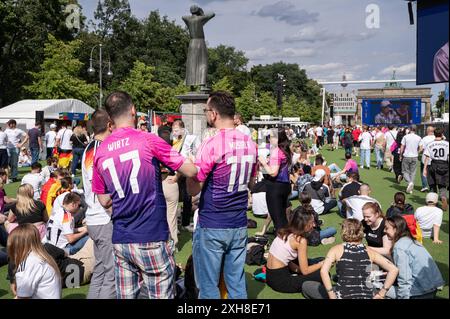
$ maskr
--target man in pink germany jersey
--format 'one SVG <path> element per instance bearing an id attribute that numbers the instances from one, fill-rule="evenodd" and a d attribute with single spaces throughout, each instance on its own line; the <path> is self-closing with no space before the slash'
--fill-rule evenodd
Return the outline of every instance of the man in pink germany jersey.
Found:
<path id="1" fill-rule="evenodd" d="M 201 191 L 199 206 L 198 221 L 193 240 L 193 257 L 195 278 L 198 289 L 200 299 L 220 299 L 218 284 L 222 266 L 228 297 L 232 299 L 246 299 L 247 295 L 244 267 L 246 257 L 248 188 L 253 186 L 256 173 L 257 147 L 250 137 L 235 129 L 234 125 L 235 105 L 234 99 L 230 94 L 223 92 L 215 92 L 210 95 L 204 110 L 208 123 L 219 131 L 216 135 L 204 141 L 198 150 L 195 163 L 199 170 L 196 177 L 188 179 L 188 191 L 193 197 Z"/>
<path id="2" fill-rule="evenodd" d="M 108 209 L 112 207 L 113 234 L 112 239 L 115 257 L 116 294 L 119 299 L 137 298 L 143 284 L 142 290 L 149 299 L 165 298 L 174 298 L 174 279 L 175 261 L 173 255 L 173 242 L 170 238 L 166 212 L 166 204 L 162 189 L 160 166 L 162 164 L 189 177 L 195 176 L 197 172 L 195 165 L 188 159 L 184 158 L 162 139 L 153 134 L 135 129 L 136 110 L 129 94 L 119 91 L 109 95 L 105 103 L 105 108 L 114 124 L 115 128 L 111 135 L 106 138 L 98 148 L 94 159 L 92 189 L 102 206 Z"/>

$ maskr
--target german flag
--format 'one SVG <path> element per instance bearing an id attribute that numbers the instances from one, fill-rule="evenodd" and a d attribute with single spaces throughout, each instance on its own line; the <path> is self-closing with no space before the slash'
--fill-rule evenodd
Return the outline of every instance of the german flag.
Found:
<path id="1" fill-rule="evenodd" d="M 72 153 L 71 151 L 67 151 L 61 150 L 59 154 L 58 165 L 59 167 L 64 168 L 68 168 L 73 157 Z"/>

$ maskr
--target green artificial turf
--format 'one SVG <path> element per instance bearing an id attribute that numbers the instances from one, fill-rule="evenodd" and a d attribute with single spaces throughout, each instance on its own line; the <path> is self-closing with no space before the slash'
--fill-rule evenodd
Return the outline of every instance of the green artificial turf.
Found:
<path id="1" fill-rule="evenodd" d="M 405 191 L 406 187 L 406 183 L 397 184 L 394 178 L 394 174 L 384 170 L 377 170 L 373 167 L 369 170 L 365 169 L 360 172 L 361 180 L 369 184 L 372 189 L 372 197 L 376 198 L 381 203 L 384 212 L 390 206 L 394 195 L 398 191 Z M 444 242 L 442 245 L 433 244 L 431 239 L 424 239 L 424 244 L 427 249 L 435 260 L 443 276 L 446 283 L 445 288 L 436 295 L 440 298 L 444 298 L 448 299 L 449 295 L 448 283 L 449 273 L 449 243 L 448 212 L 445 212 L 441 229 L 440 239 Z M 250 266 L 246 265 L 245 267 L 248 290 L 248 297 L 252 299 L 276 299 L 280 298 L 289 299 L 293 299 L 304 298 L 300 293 L 294 294 L 285 294 L 275 292 L 263 283 L 256 281 L 252 278 L 252 274 L 260 266 Z M 191 253 L 192 238 L 191 234 L 183 230 L 179 236 L 179 242 L 178 247 L 179 251 L 176 255 L 176 262 L 184 266 L 188 257 Z M 420 181 L 419 172 L 417 172 L 414 192 L 413 195 L 407 194 L 407 202 L 416 208 L 424 205 L 425 193 L 420 193 Z M 344 155 L 344 151 L 341 149 L 333 152 L 326 150 L 321 151 L 325 158 L 328 164 L 335 162 L 342 168 L 345 162 Z M 342 220 L 336 213 L 337 208 L 335 208 L 332 213 L 321 217 L 324 221 L 323 227 L 332 226 L 338 229 L 337 243 L 341 242 L 339 235 L 339 225 Z M 6 278 L 7 266 L 0 268 L 0 298 L 12 298 Z M 88 286 L 83 286 L 76 289 L 63 289 L 63 298 L 85 298 L 88 290 Z M 315 247 L 308 247 L 308 253 L 309 257 L 314 257 L 325 256 L 331 246 L 321 246 Z M 20 183 L 13 183 L 4 186 L 7 194 L 12 197 Z M 249 229 L 249 236 L 253 236 L 255 232 L 261 229 L 264 220 L 256 218 L 255 219 L 249 211 L 248 216 L 258 222 L 258 229 Z M 293 201 L 293 208 L 299 206 L 298 201 Z M 374 159 L 375 155 L 372 153 L 372 165 L 374 165 Z M 20 179 L 25 170 L 21 170 Z M 359 158 L 356 159 L 359 164 Z"/>

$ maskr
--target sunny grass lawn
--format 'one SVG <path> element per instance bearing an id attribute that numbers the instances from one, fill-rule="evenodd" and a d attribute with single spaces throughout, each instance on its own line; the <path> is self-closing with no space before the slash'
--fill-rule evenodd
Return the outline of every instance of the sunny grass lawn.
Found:
<path id="1" fill-rule="evenodd" d="M 389 207 L 394 195 L 398 191 L 404 191 L 406 187 L 405 181 L 399 186 L 394 180 L 394 174 L 386 171 L 380 171 L 373 168 L 360 172 L 362 180 L 370 185 L 373 191 L 372 196 L 378 199 L 382 206 L 384 211 Z M 449 224 L 448 212 L 445 212 L 440 237 L 444 243 L 440 245 L 433 244 L 430 239 L 426 239 L 424 244 L 437 263 L 445 280 L 446 284 L 442 292 L 437 293 L 439 297 L 448 299 L 449 295 L 448 281 L 449 275 Z M 270 288 L 264 284 L 256 281 L 251 278 L 253 273 L 259 266 L 245 266 L 249 298 L 258 299 L 294 299 L 303 298 L 302 294 L 284 294 L 275 292 Z M 191 234 L 187 232 L 183 231 L 179 236 L 179 252 L 176 256 L 176 262 L 184 265 L 191 252 Z M 420 181 L 419 174 L 416 175 L 416 185 L 413 195 L 407 195 L 407 201 L 416 208 L 423 205 L 425 194 L 420 193 Z M 0 268 L 0 299 L 12 297 L 9 288 L 9 284 L 6 280 L 6 267 Z M 335 162 L 342 168 L 344 163 L 343 154 L 342 150 L 332 152 L 325 150 L 323 152 L 328 164 Z M 83 286 L 77 289 L 63 289 L 63 298 L 85 298 L 88 290 L 88 286 Z M 342 219 L 335 213 L 336 208 L 332 213 L 321 217 L 324 221 L 324 227 L 331 226 L 339 229 L 339 225 Z M 325 256 L 330 246 L 322 246 L 309 248 L 309 256 L 314 257 Z M 249 236 L 253 236 L 261 227 L 263 220 L 252 217 L 251 211 L 248 216 L 258 222 L 258 229 L 249 229 Z M 19 183 L 5 185 L 6 192 L 12 197 L 15 192 Z M 298 206 L 298 200 L 293 203 L 294 208 Z M 21 170 L 20 178 L 26 170 Z M 339 235 L 336 242 L 341 242 Z"/>

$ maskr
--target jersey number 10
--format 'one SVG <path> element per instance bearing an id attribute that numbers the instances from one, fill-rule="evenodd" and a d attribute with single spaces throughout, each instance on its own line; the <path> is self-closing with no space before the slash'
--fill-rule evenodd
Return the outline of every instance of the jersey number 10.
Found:
<path id="1" fill-rule="evenodd" d="M 251 166 L 254 162 L 254 155 L 245 155 L 240 157 L 241 162 L 240 165 L 239 181 L 238 188 L 238 192 L 244 191 L 248 189 L 248 184 L 250 180 L 251 171 Z M 227 164 L 230 165 L 231 163 L 231 170 L 229 184 L 228 188 L 228 192 L 232 192 L 234 188 L 236 181 L 237 170 L 238 158 L 237 156 L 232 156 L 227 159 Z M 245 173 L 247 169 L 247 174 Z"/>
<path id="2" fill-rule="evenodd" d="M 133 194 L 139 194 L 139 187 L 138 183 L 137 178 L 141 164 L 138 150 L 133 150 L 135 151 L 128 152 L 120 155 L 119 159 L 121 163 L 132 160 L 132 168 L 129 179 L 130 179 L 130 183 Z M 108 158 L 103 162 L 102 166 L 104 170 L 109 170 L 112 180 L 115 189 L 119 197 L 124 199 L 125 195 L 119 180 L 115 166 L 113 158 Z"/>

